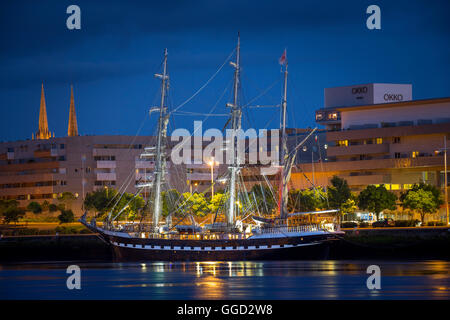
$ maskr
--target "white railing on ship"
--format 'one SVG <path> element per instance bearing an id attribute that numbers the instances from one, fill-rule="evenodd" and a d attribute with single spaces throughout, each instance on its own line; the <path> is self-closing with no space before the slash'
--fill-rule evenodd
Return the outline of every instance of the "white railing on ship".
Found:
<path id="1" fill-rule="evenodd" d="M 321 231 L 326 230 L 319 225 L 313 224 L 312 224 L 311 225 L 291 226 L 281 227 L 267 228 L 263 228 L 261 229 L 261 233 L 266 234 L 287 233 L 298 232 L 308 232 Z"/>

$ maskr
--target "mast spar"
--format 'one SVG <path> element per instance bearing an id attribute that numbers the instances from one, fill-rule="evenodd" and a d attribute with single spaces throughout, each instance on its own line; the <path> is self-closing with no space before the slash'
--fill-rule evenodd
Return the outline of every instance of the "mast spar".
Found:
<path id="1" fill-rule="evenodd" d="M 227 223 L 230 227 L 234 226 L 236 211 L 235 213 L 236 205 L 236 178 L 239 168 L 238 152 L 236 139 L 238 139 L 237 134 L 241 127 L 241 119 L 242 111 L 238 101 L 238 97 L 240 70 L 240 36 L 238 32 L 238 40 L 236 50 L 236 62 L 229 62 L 235 69 L 234 75 L 233 98 L 233 104 L 228 103 L 227 106 L 231 108 L 231 126 L 233 133 L 231 137 L 230 146 L 233 153 L 233 160 L 231 166 L 229 167 L 230 173 L 230 179 L 228 203 L 227 219 Z"/>
<path id="2" fill-rule="evenodd" d="M 165 151 L 164 144 L 166 139 L 168 118 L 167 113 L 167 107 L 164 106 L 167 86 L 169 77 L 167 74 L 167 47 L 164 52 L 163 74 L 155 74 L 155 77 L 161 79 L 161 98 L 159 110 L 158 131 L 157 144 L 156 148 L 155 175 L 153 187 L 154 191 L 153 212 L 153 225 L 157 232 L 158 229 L 158 224 L 162 209 L 161 200 L 161 185 L 164 179 L 165 167 L 165 157 L 164 153 Z"/>
<path id="3" fill-rule="evenodd" d="M 281 168 L 281 182 L 280 207 L 280 218 L 285 219 L 287 218 L 288 214 L 287 206 L 288 202 L 288 182 L 290 178 L 291 169 L 293 161 L 289 158 L 289 154 L 287 148 L 286 122 L 287 108 L 287 87 L 288 67 L 288 63 L 286 59 L 284 74 L 284 90 L 282 102 L 281 117 L 281 143 L 282 141 L 280 162 Z"/>

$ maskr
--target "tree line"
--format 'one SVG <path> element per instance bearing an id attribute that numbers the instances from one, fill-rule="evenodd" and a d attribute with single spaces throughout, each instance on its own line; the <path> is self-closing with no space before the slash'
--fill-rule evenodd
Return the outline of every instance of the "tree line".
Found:
<path id="1" fill-rule="evenodd" d="M 443 203 L 441 191 L 435 186 L 422 183 L 414 184 L 412 188 L 402 193 L 399 198 L 392 192 L 386 189 L 384 185 L 369 185 L 357 195 L 352 193 L 345 179 L 333 176 L 331 180 L 331 185 L 325 190 L 320 187 L 301 190 L 293 190 L 289 191 L 288 212 L 306 212 L 327 209 L 339 209 L 342 215 L 352 218 L 357 209 L 365 210 L 376 214 L 378 221 L 380 213 L 387 209 L 394 210 L 398 205 L 419 213 L 423 225 L 426 215 L 436 212 Z M 103 218 L 108 214 L 119 220 L 128 220 L 143 219 L 150 209 L 142 196 L 129 193 L 118 194 L 115 189 L 106 188 L 94 191 L 86 195 L 83 205 L 84 209 L 95 212 L 96 218 Z M 176 189 L 172 189 L 162 192 L 162 215 L 166 216 L 170 213 L 179 217 L 184 216 L 188 213 L 197 217 L 203 217 L 210 213 L 217 214 L 226 202 L 226 195 L 221 191 L 216 192 L 213 197 L 208 197 L 203 193 L 179 193 Z M 74 215 L 71 208 L 72 203 L 76 198 L 71 192 L 64 192 L 57 197 L 58 205 L 45 201 L 41 204 L 37 202 L 30 202 L 26 209 L 19 207 L 19 202 L 15 200 L 0 200 L 0 213 L 5 223 L 18 222 L 24 215 L 27 210 L 37 214 L 47 211 L 52 212 L 60 211 L 58 218 L 61 223 L 74 221 Z M 262 215 L 271 215 L 276 213 L 277 209 L 276 192 L 267 187 L 255 184 L 246 196 L 254 205 L 250 208 L 242 208 L 247 204 L 237 203 L 243 211 L 253 210 Z"/>

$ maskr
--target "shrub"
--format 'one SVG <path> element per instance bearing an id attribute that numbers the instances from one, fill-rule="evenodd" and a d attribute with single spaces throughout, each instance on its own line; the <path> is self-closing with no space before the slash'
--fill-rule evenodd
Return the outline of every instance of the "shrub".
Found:
<path id="1" fill-rule="evenodd" d="M 25 214 L 25 212 L 23 209 L 15 207 L 8 207 L 3 214 L 3 220 L 5 224 L 9 224 L 11 222 L 17 223 L 21 217 L 22 218 Z"/>
<path id="2" fill-rule="evenodd" d="M 430 221 L 425 225 L 430 226 L 444 226 L 445 224 L 444 222 L 440 221 Z"/>
<path id="3" fill-rule="evenodd" d="M 358 224 L 354 222 L 343 222 L 341 225 L 342 228 L 354 228 L 358 226 Z"/>
<path id="4" fill-rule="evenodd" d="M 396 220 L 394 226 L 397 227 L 415 227 L 417 225 L 418 221 L 419 220 Z"/>
<path id="5" fill-rule="evenodd" d="M 49 212 L 54 212 L 58 211 L 58 207 L 57 205 L 52 203 L 53 204 L 49 204 Z"/>
<path id="6" fill-rule="evenodd" d="M 66 223 L 73 222 L 74 220 L 74 215 L 72 211 L 72 210 L 68 209 L 70 210 L 61 210 L 61 214 L 58 217 L 60 223 Z"/>
<path id="7" fill-rule="evenodd" d="M 34 213 L 34 214 L 38 214 L 42 212 L 43 210 L 41 205 L 37 202 L 33 202 L 35 201 L 28 203 L 27 210 L 28 210 Z"/>
<path id="8" fill-rule="evenodd" d="M 365 222 L 360 222 L 359 225 L 360 228 L 365 228 L 369 227 L 369 223 Z"/>

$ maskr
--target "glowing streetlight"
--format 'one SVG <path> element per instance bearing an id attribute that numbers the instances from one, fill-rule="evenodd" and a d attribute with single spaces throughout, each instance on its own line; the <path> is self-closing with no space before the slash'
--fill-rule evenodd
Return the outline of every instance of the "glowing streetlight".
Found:
<path id="1" fill-rule="evenodd" d="M 447 171 L 447 138 L 448 137 L 444 136 L 444 148 L 442 148 L 436 151 L 435 150 L 436 154 L 443 151 L 444 153 L 444 191 L 445 195 L 446 215 L 446 220 L 448 226 L 450 224 L 449 219 L 449 214 L 448 195 L 448 190 Z"/>
<path id="2" fill-rule="evenodd" d="M 208 164 L 211 168 L 211 197 L 215 196 L 214 195 L 214 166 L 219 164 L 218 163 L 214 161 L 214 157 L 212 157 Z"/>

